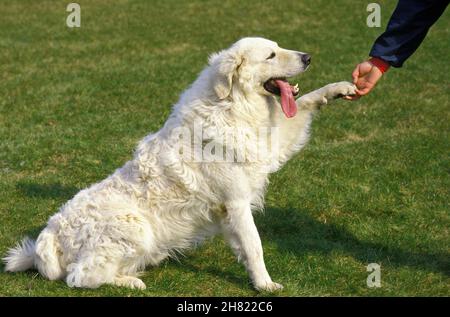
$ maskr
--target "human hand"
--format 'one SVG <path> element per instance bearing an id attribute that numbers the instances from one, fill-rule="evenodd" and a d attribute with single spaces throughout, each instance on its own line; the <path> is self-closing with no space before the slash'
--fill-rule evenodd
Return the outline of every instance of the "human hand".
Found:
<path id="1" fill-rule="evenodd" d="M 357 86 L 356 95 L 354 96 L 347 96 L 343 98 L 349 100 L 354 100 L 358 99 L 362 96 L 367 94 L 373 89 L 380 78 L 382 77 L 383 73 L 381 70 L 369 61 L 365 61 L 355 66 L 353 73 L 352 71 L 353 83 Z"/>

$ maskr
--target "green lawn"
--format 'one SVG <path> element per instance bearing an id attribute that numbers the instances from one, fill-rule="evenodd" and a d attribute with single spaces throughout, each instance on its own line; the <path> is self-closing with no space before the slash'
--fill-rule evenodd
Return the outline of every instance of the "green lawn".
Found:
<path id="1" fill-rule="evenodd" d="M 226 47 L 241 37 L 255 35 L 274 39 L 280 46 L 312 53 L 312 66 L 299 80 L 303 93 L 335 81 L 348 80 L 355 64 L 365 58 L 375 38 L 382 32 L 395 5 L 394 1 L 378 1 L 382 7 L 382 28 L 366 28 L 366 1 L 337 0 L 247 1 L 187 1 L 81 0 L 81 29 L 70 29 L 65 26 L 67 1 L 2 0 L 0 6 L 0 255 L 27 234 L 36 237 L 50 216 L 79 190 L 104 178 L 130 158 L 134 147 L 141 138 L 162 126 L 179 95 L 195 78 L 206 62 L 208 54 Z M 267 195 L 265 212 L 257 215 L 256 220 L 263 242 L 267 267 L 274 280 L 286 286 L 280 296 L 450 296 L 449 131 L 450 79 L 450 16 L 447 10 L 414 56 L 400 69 L 391 69 L 373 93 L 357 102 L 338 101 L 315 118 L 310 144 L 278 173 L 272 176 Z M 94 290 L 70 289 L 63 281 L 49 282 L 34 272 L 11 274 L 0 273 L 0 296 L 256 296 L 246 273 L 221 238 L 215 238 L 177 260 L 166 261 L 160 267 L 148 269 L 143 276 L 148 290 L 138 291 L 108 286 Z M 381 264 L 382 288 L 371 289 L 366 286 L 366 265 L 372 262 Z"/>

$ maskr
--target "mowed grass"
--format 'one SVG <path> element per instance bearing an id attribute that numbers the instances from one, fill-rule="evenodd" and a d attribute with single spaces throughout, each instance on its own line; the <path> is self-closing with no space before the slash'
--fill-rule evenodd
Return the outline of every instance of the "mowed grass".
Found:
<path id="1" fill-rule="evenodd" d="M 4 0 L 0 7 L 0 255 L 26 235 L 36 237 L 50 216 L 79 190 L 104 178 L 131 158 L 136 143 L 149 132 L 159 130 L 179 95 L 195 78 L 206 62 L 209 53 L 225 48 L 243 36 L 263 36 L 277 41 L 281 46 L 311 53 L 313 57 L 311 68 L 299 77 L 301 91 L 306 92 L 335 81 L 348 80 L 355 64 L 365 58 L 375 38 L 382 32 L 395 5 L 394 1 L 379 1 L 382 8 L 382 28 L 368 28 L 365 23 L 367 1 L 338 0 L 278 1 L 186 1 L 178 0 L 156 1 L 78 1 L 82 9 L 82 28 L 70 29 L 65 26 L 67 1 Z M 265 253 L 266 265 L 274 280 L 286 286 L 279 296 L 450 296 L 449 182 L 450 17 L 447 11 L 433 28 L 419 50 L 402 69 L 391 69 L 373 93 L 357 102 L 339 101 L 323 110 L 314 120 L 311 143 L 272 178 L 266 198 L 266 212 L 255 215 Z M 176 260 L 168 260 L 156 268 L 149 268 L 142 277 L 147 286 L 145 292 L 107 286 L 95 290 L 71 289 L 62 281 L 48 281 L 33 271 L 14 274 L 0 273 L 0 296 L 256 296 L 247 274 L 222 239 L 217 237 Z M 382 288 L 371 289 L 366 286 L 366 266 L 372 262 L 381 264 Z"/>

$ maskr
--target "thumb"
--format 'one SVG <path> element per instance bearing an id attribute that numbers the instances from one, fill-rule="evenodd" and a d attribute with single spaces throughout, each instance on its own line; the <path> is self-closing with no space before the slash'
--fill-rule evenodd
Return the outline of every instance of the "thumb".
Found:
<path id="1" fill-rule="evenodd" d="M 356 66 L 353 72 L 352 73 L 353 84 L 356 84 L 359 77 L 360 72 L 359 71 L 359 64 L 357 65 Z"/>

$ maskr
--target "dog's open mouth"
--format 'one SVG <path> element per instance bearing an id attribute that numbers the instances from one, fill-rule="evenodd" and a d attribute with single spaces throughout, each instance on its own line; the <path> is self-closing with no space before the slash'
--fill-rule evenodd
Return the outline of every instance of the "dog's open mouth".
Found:
<path id="1" fill-rule="evenodd" d="M 263 85 L 266 91 L 281 97 L 281 106 L 284 113 L 286 117 L 290 118 L 295 116 L 297 112 L 297 106 L 294 97 L 298 95 L 299 91 L 298 84 L 293 86 L 284 78 L 272 78 L 267 81 Z"/>

